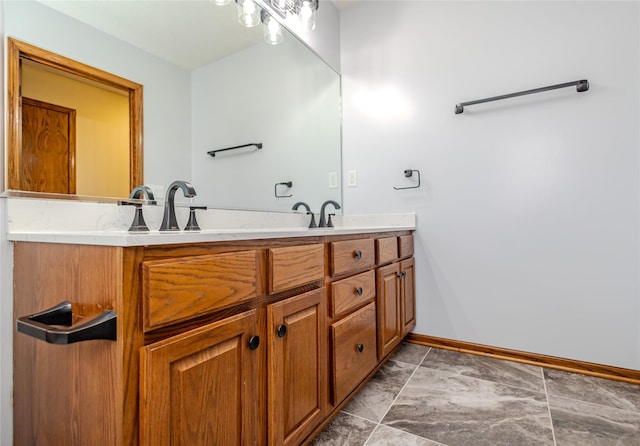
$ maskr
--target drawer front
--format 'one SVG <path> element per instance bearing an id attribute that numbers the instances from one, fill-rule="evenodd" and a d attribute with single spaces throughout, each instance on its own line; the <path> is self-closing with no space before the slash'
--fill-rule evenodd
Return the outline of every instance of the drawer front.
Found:
<path id="1" fill-rule="evenodd" d="M 367 269 L 373 266 L 375 261 L 375 248 L 373 239 L 362 239 L 360 240 L 353 240 L 334 242 L 331 243 L 331 272 L 333 276 L 350 272 L 353 272 Z"/>
<path id="2" fill-rule="evenodd" d="M 335 282 L 331 286 L 332 291 L 330 303 L 331 317 L 339 316 L 348 312 L 375 298 L 376 290 L 375 271 L 372 270 L 352 277 Z"/>
<path id="3" fill-rule="evenodd" d="M 386 238 L 382 238 L 376 239 L 376 262 L 378 265 L 388 263 L 398 259 L 398 237 L 388 237 Z"/>
<path id="4" fill-rule="evenodd" d="M 142 262 L 143 288 L 143 308 L 144 330 L 147 331 L 208 313 L 220 309 L 237 305 L 255 298 L 258 294 L 260 276 L 259 259 L 257 250 L 246 251 Z"/>
<path id="5" fill-rule="evenodd" d="M 413 256 L 414 252 L 414 246 L 413 235 L 402 236 L 398 237 L 399 250 L 399 254 L 401 258 L 409 257 Z"/>
<path id="6" fill-rule="evenodd" d="M 360 310 L 332 325 L 333 357 L 333 375 L 332 404 L 336 405 L 352 392 L 377 364 L 376 343 L 376 315 L 375 304 L 371 303 Z"/>
<path id="7" fill-rule="evenodd" d="M 324 279 L 324 244 L 311 244 L 298 246 L 275 248 L 269 249 L 269 292 L 272 294 L 284 291 L 312 282 Z"/>

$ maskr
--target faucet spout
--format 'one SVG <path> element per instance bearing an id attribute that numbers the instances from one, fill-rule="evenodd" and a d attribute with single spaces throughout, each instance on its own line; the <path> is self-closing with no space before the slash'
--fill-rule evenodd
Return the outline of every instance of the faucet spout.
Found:
<path id="1" fill-rule="evenodd" d="M 160 230 L 161 231 L 176 231 L 181 229 L 178 227 L 175 211 L 175 194 L 178 189 L 182 189 L 183 195 L 187 198 L 196 197 L 196 191 L 190 183 L 186 181 L 179 180 L 172 183 L 167 190 L 165 200 L 164 215 Z"/>
<path id="2" fill-rule="evenodd" d="M 140 185 L 134 188 L 130 193 L 129 198 L 136 199 L 142 199 L 142 196 L 144 196 L 149 204 L 155 205 L 156 203 L 154 195 L 151 189 L 148 186 Z"/>
<path id="3" fill-rule="evenodd" d="M 315 221 L 315 217 L 308 204 L 304 202 L 298 202 L 293 205 L 292 210 L 298 210 L 299 207 L 302 206 L 306 209 L 307 213 L 307 215 L 311 215 L 311 218 L 310 223 L 308 228 L 312 229 L 313 228 L 317 228 L 317 225 Z"/>
<path id="4" fill-rule="evenodd" d="M 317 226 L 321 228 L 328 227 L 327 222 L 325 215 L 325 209 L 328 204 L 332 205 L 336 210 L 341 208 L 339 204 L 336 201 L 330 200 L 324 202 L 321 208 L 321 211 L 320 220 Z"/>

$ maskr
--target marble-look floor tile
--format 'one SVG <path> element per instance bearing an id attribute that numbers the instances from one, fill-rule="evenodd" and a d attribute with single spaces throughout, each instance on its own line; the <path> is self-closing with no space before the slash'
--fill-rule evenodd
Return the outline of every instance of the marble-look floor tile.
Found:
<path id="1" fill-rule="evenodd" d="M 564 397 L 630 411 L 640 412 L 640 385 L 621 382 L 549 369 L 544 369 L 544 376 L 546 384 L 546 388 L 549 395 Z"/>
<path id="2" fill-rule="evenodd" d="M 425 356 L 429 351 L 430 347 L 404 342 L 399 349 L 394 355 L 391 359 L 397 361 L 415 365 L 419 365 L 423 360 Z"/>
<path id="3" fill-rule="evenodd" d="M 447 373 L 419 366 L 383 420 L 383 424 L 450 446 L 523 446 L 553 446 L 553 439 L 546 396 L 542 393 L 512 386 L 508 386 L 485 380 Z"/>
<path id="4" fill-rule="evenodd" d="M 549 404 L 556 440 L 556 446 L 640 446 L 640 413 L 628 411 L 560 397 L 549 396 Z"/>
<path id="5" fill-rule="evenodd" d="M 311 446 L 363 446 L 377 425 L 376 423 L 341 412 L 339 412 L 326 428 L 312 441 Z"/>
<path id="6" fill-rule="evenodd" d="M 390 359 L 345 407 L 343 410 L 349 413 L 375 422 L 379 422 L 387 411 L 400 391 L 416 368 L 417 366 L 391 360 Z"/>
<path id="7" fill-rule="evenodd" d="M 382 425 L 379 425 L 364 446 L 444 446 L 440 443 L 434 442 L 405 432 Z"/>
<path id="8" fill-rule="evenodd" d="M 522 388 L 534 391 L 544 392 L 544 386 L 541 368 L 525 364 L 475 355 L 463 354 L 454 351 L 432 348 L 423 361 L 421 366 L 445 372 L 451 374 L 456 374 Z"/>

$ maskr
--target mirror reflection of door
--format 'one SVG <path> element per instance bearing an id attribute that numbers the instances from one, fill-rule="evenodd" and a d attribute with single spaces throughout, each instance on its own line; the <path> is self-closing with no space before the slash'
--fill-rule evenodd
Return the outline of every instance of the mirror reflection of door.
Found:
<path id="1" fill-rule="evenodd" d="M 20 190 L 30 191 L 67 194 L 76 194 L 75 157 L 76 110 L 28 98 L 22 97 L 22 158 L 20 178 Z"/>
<path id="2" fill-rule="evenodd" d="M 23 99 L 30 98 L 76 111 L 75 146 L 71 166 L 76 173 L 60 170 L 63 163 L 61 154 L 56 168 L 49 168 L 49 174 L 62 174 L 61 178 L 52 178 L 47 182 L 55 187 L 43 190 L 36 184 L 28 183 L 34 180 L 34 176 L 25 171 L 26 166 L 21 166 L 22 173 L 26 173 L 30 178 L 20 179 L 20 190 L 66 193 L 91 196 L 120 197 L 128 196 L 129 190 L 130 155 L 129 100 L 127 92 L 88 81 L 28 60 L 23 60 L 21 64 L 21 91 Z M 41 134 L 38 144 L 46 143 L 49 147 L 32 147 L 38 152 L 32 152 L 29 156 L 46 156 L 31 163 L 42 178 L 44 167 L 54 155 L 50 151 L 62 150 L 57 144 L 62 142 L 59 135 L 52 132 L 62 130 L 51 126 L 47 133 Z M 62 185 L 69 177 L 68 173 L 74 173 L 68 185 L 72 186 L 68 192 L 61 190 Z M 22 150 L 30 148 L 25 144 L 24 123 L 23 121 Z M 35 124 L 39 131 L 46 131 L 40 122 Z M 46 115 L 51 119 L 53 111 L 48 111 Z M 25 113 L 24 107 L 21 115 L 24 121 Z M 60 126 L 62 122 L 57 122 L 55 126 Z"/>

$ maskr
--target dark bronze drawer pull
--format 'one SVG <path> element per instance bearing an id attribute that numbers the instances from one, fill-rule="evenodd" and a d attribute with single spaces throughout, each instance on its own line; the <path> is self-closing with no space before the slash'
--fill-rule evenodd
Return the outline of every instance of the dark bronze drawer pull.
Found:
<path id="1" fill-rule="evenodd" d="M 362 344 L 357 344 L 356 347 L 357 351 L 361 353 L 362 353 L 364 349 L 364 345 Z"/>
<path id="2" fill-rule="evenodd" d="M 362 257 L 362 252 L 360 250 L 356 250 L 354 253 L 354 255 L 355 259 L 360 260 Z"/>
<path id="3" fill-rule="evenodd" d="M 69 344 L 77 342 L 92 340 L 116 340 L 117 330 L 117 314 L 111 310 L 106 311 L 90 321 L 71 327 L 73 318 L 71 302 L 64 301 L 59 304 L 42 312 L 18 318 L 17 323 L 17 331 L 52 344 Z M 64 328 L 53 327 L 57 325 L 68 327 Z"/>
<path id="4" fill-rule="evenodd" d="M 248 343 L 250 351 L 251 350 L 255 350 L 259 347 L 260 343 L 260 337 L 258 336 L 251 336 Z"/>
<path id="5" fill-rule="evenodd" d="M 277 327 L 276 332 L 277 336 L 281 338 L 285 336 L 287 332 L 287 326 L 283 324 Z"/>
<path id="6" fill-rule="evenodd" d="M 358 296 L 362 296 L 363 292 L 363 288 L 361 287 L 357 287 L 355 291 L 355 292 Z"/>

